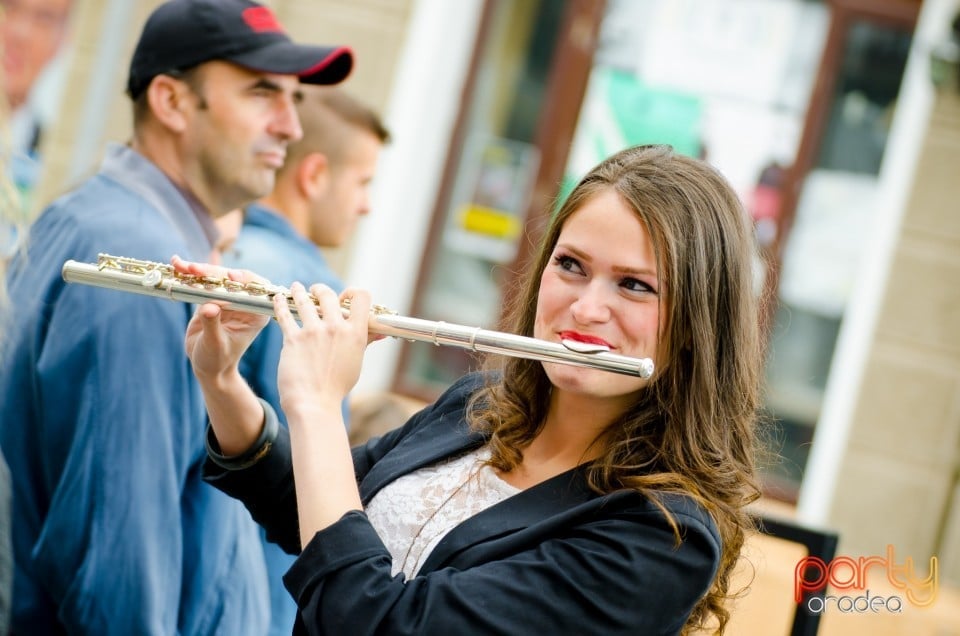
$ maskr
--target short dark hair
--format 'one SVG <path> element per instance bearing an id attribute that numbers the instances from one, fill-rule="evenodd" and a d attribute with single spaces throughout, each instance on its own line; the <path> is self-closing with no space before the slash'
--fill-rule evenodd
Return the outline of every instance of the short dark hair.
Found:
<path id="1" fill-rule="evenodd" d="M 383 143 L 388 143 L 390 139 L 390 134 L 378 115 L 369 107 L 340 88 L 326 87 L 318 87 L 310 91 L 317 95 L 317 103 L 331 110 L 341 119 L 349 123 L 369 131 Z"/>
<path id="2" fill-rule="evenodd" d="M 390 142 L 390 133 L 376 112 L 356 98 L 339 88 L 324 86 L 305 86 L 301 87 L 303 97 L 298 106 L 298 113 L 303 131 L 303 138 L 288 147 L 288 157 L 281 171 L 291 166 L 308 154 L 316 152 L 324 154 L 333 163 L 339 162 L 345 150 L 347 139 L 344 124 L 369 132 L 384 144 Z"/>

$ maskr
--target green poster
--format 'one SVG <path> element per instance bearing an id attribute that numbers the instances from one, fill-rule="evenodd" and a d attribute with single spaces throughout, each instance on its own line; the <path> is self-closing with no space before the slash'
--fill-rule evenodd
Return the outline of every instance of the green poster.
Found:
<path id="1" fill-rule="evenodd" d="M 687 94 L 649 86 L 634 74 L 608 68 L 598 67 L 593 70 L 578 123 L 559 200 L 563 200 L 583 174 L 603 159 L 626 147 L 639 144 L 657 143 L 670 144 L 677 152 L 691 156 L 699 156 L 702 151 L 701 123 L 703 108 L 700 98 Z"/>

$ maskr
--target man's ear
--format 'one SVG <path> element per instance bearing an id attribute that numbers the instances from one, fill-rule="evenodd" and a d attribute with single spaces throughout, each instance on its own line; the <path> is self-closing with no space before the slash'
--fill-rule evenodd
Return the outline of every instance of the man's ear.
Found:
<path id="1" fill-rule="evenodd" d="M 297 185 L 302 195 L 307 199 L 314 200 L 324 195 L 327 189 L 329 180 L 329 161 L 326 155 L 318 152 L 305 154 L 296 169 Z"/>
<path id="2" fill-rule="evenodd" d="M 166 75 L 158 75 L 152 80 L 147 89 L 147 98 L 150 109 L 154 116 L 160 123 L 174 132 L 182 132 L 186 129 L 188 121 L 185 115 L 186 100 L 192 97 L 189 88 L 182 82 Z"/>

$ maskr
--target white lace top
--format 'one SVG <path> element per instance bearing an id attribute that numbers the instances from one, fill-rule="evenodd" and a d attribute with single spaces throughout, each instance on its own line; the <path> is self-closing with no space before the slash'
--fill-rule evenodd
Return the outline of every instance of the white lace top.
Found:
<path id="1" fill-rule="evenodd" d="M 433 549 L 448 532 L 466 519 L 521 491 L 501 479 L 491 467 L 483 464 L 490 456 L 488 447 L 482 447 L 476 451 L 437 465 L 426 467 L 401 477 L 383 488 L 367 505 L 366 514 L 393 557 L 392 575 L 402 571 L 407 579 L 414 577 Z"/>

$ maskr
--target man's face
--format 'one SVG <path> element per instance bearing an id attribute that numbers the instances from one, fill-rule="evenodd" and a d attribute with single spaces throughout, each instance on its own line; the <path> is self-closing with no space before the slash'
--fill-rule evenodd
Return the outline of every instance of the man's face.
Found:
<path id="1" fill-rule="evenodd" d="M 276 171 L 284 162 L 288 143 L 299 139 L 302 134 L 295 106 L 300 96 L 298 79 L 294 76 L 255 72 L 225 62 L 216 61 L 206 63 L 199 69 L 193 97 L 186 106 L 186 125 L 182 135 L 183 179 L 186 185 L 215 216 L 266 195 L 273 189 Z"/>
<path id="2" fill-rule="evenodd" d="M 340 247 L 349 239 L 355 229 L 360 217 L 369 213 L 369 186 L 373 178 L 382 142 L 372 133 L 363 128 L 351 127 L 351 133 L 346 139 L 341 161 L 330 165 L 327 187 L 311 206 L 309 234 L 310 240 L 320 247 Z"/>
<path id="3" fill-rule="evenodd" d="M 26 100 L 33 85 L 44 68 L 55 56 L 64 38 L 72 0 L 0 0 L 3 12 L 0 22 L 0 46 L 3 50 L 3 66 L 5 90 L 8 101 L 13 108 L 19 107 Z"/>

